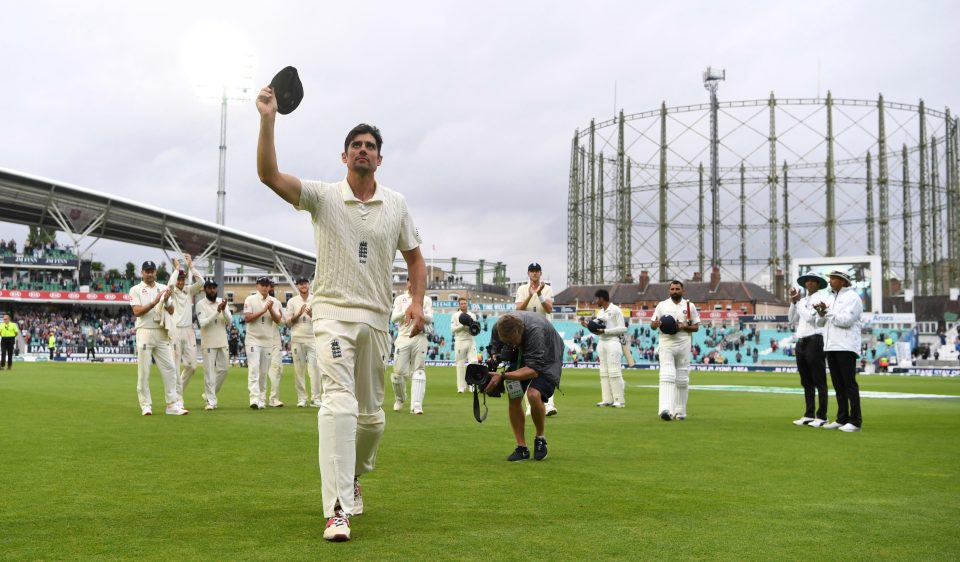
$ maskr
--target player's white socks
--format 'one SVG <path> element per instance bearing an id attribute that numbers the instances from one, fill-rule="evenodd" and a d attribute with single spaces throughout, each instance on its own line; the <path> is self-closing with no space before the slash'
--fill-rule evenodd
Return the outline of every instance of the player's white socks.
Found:
<path id="1" fill-rule="evenodd" d="M 396 400 L 402 402 L 406 402 L 405 382 L 404 377 L 396 373 L 391 374 L 391 379 L 393 386 L 395 394 Z"/>
<path id="2" fill-rule="evenodd" d="M 615 375 L 608 378 L 609 391 L 612 396 L 612 401 L 615 403 L 624 404 L 624 393 L 623 391 L 624 387 L 622 375 Z M 603 401 L 607 402 L 606 396 Z"/>
<path id="3" fill-rule="evenodd" d="M 417 370 L 412 374 L 411 395 L 411 410 L 422 410 L 422 406 L 426 388 L 426 377 L 425 372 L 421 370 Z"/>

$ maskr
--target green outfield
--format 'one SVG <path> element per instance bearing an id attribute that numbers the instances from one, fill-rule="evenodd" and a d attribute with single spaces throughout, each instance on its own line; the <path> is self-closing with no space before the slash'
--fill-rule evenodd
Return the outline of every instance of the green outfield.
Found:
<path id="1" fill-rule="evenodd" d="M 282 391 L 287 407 L 256 412 L 247 408 L 245 370 L 232 369 L 216 412 L 202 411 L 196 378 L 187 390 L 188 417 L 164 416 L 159 375 L 153 373 L 154 417 L 139 416 L 134 365 L 17 364 L 13 371 L 0 371 L 0 558 L 16 560 L 109 559 L 295 560 L 299 559 L 390 560 L 482 559 L 487 560 L 727 559 L 778 560 L 956 559 L 960 550 L 960 398 L 864 398 L 864 432 L 851 434 L 793 426 L 790 422 L 802 414 L 802 397 L 790 394 L 695 389 L 690 392 L 688 421 L 663 423 L 656 416 L 655 372 L 627 371 L 627 409 L 595 408 L 600 396 L 596 370 L 567 370 L 558 400 L 559 415 L 548 420 L 549 458 L 542 462 L 506 463 L 513 446 L 503 399 L 489 399 L 490 417 L 482 425 L 473 420 L 469 395 L 456 395 L 453 368 L 429 368 L 424 416 L 389 410 L 393 392 L 387 382 L 387 424 L 376 471 L 363 478 L 365 514 L 352 520 L 352 542 L 324 543 L 316 449 L 316 410 L 294 408 L 292 368 L 287 366 Z M 861 390 L 960 396 L 960 379 L 862 376 Z M 692 373 L 692 385 L 799 386 L 796 374 Z"/>

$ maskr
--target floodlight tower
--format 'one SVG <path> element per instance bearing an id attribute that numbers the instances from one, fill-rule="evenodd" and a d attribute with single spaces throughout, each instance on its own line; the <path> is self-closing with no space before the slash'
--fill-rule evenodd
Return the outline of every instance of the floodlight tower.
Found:
<path id="1" fill-rule="evenodd" d="M 217 99 L 221 107 L 217 203 L 216 220 L 218 225 L 225 226 L 225 203 L 226 141 L 227 107 L 229 103 L 248 102 L 254 98 L 253 83 L 253 56 L 248 42 L 237 30 L 224 26 L 215 26 L 201 31 L 192 38 L 191 44 L 188 48 L 193 79 L 198 89 L 198 96 L 204 99 Z M 215 264 L 215 279 L 222 296 L 224 289 L 223 277 L 224 266 L 218 246 Z"/>
<path id="2" fill-rule="evenodd" d="M 719 231 L 720 225 L 719 192 L 718 153 L 719 140 L 718 135 L 718 108 L 717 91 L 720 81 L 725 81 L 725 70 L 715 70 L 708 66 L 703 73 L 703 83 L 706 90 L 710 92 L 710 185 L 712 201 L 712 246 L 711 269 L 720 267 L 720 240 Z"/>

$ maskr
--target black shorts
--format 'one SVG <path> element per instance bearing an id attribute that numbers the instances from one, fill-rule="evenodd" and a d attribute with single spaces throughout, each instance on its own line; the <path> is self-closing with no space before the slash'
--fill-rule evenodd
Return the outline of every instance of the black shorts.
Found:
<path id="1" fill-rule="evenodd" d="M 551 381 L 543 377 L 539 377 L 522 381 L 521 382 L 522 387 L 525 392 L 528 387 L 532 387 L 539 391 L 541 398 L 545 401 L 552 397 L 555 391 L 556 387 Z"/>

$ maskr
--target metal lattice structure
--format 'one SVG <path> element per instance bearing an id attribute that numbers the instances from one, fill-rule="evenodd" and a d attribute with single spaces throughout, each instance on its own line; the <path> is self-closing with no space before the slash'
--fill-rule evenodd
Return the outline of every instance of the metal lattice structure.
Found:
<path id="1" fill-rule="evenodd" d="M 571 150 L 568 204 L 568 283 L 572 285 L 626 282 L 643 269 L 655 280 L 688 279 L 717 267 L 723 278 L 749 280 L 773 289 L 777 271 L 788 271 L 793 258 L 880 254 L 884 278 L 896 277 L 919 295 L 942 294 L 960 283 L 960 174 L 958 170 L 958 121 L 950 112 L 930 109 L 921 101 L 917 105 L 877 100 L 834 98 L 777 98 L 716 102 L 714 86 L 711 103 L 661 108 L 595 122 L 575 133 Z"/>

